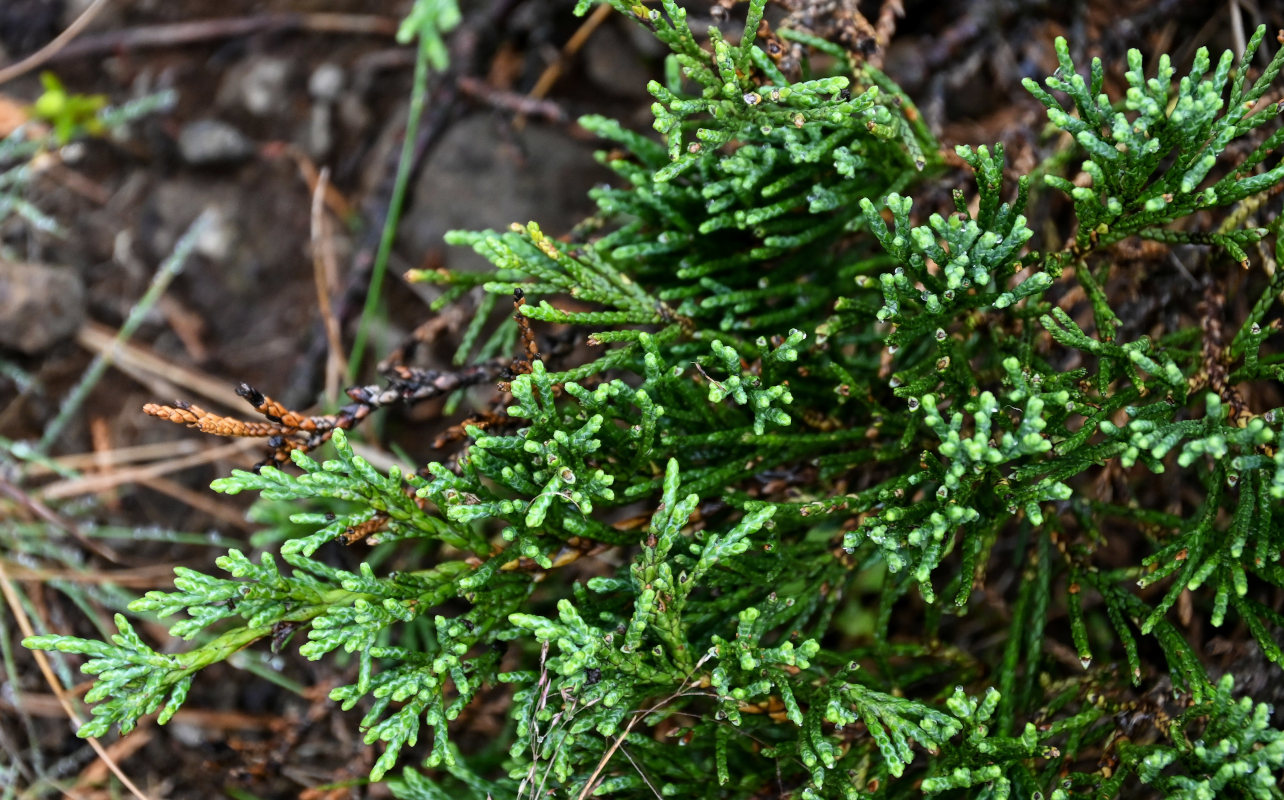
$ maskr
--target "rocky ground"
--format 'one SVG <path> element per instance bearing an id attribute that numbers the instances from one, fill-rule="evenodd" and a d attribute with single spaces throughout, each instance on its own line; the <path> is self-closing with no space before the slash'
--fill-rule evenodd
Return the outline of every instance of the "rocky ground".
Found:
<path id="1" fill-rule="evenodd" d="M 242 381 L 300 407 L 342 384 L 326 356 L 325 304 L 344 342 L 351 343 L 389 200 L 412 87 L 413 52 L 392 37 L 409 2 L 340 0 L 114 0 L 45 65 L 71 93 L 103 95 L 114 105 L 172 90 L 174 105 L 104 137 L 84 140 L 35 160 L 20 197 L 60 226 L 53 232 L 0 209 L 0 476 L 2 482 L 0 555 L 30 614 L 52 630 L 92 632 L 78 621 L 89 610 L 105 621 L 120 598 L 89 575 L 107 575 L 131 594 L 166 585 L 174 564 L 207 567 L 220 549 L 168 536 L 95 539 L 101 532 L 166 530 L 196 533 L 225 548 L 249 537 L 242 498 L 217 497 L 206 488 L 212 479 L 259 459 L 257 450 L 234 450 L 139 413 L 143 403 L 180 397 L 243 414 L 231 389 Z M 430 315 L 431 292 L 399 278 L 408 267 L 468 266 L 477 256 L 442 244 L 443 232 L 537 220 L 546 231 L 562 233 L 593 210 L 585 191 L 610 175 L 592 159 L 596 142 L 573 122 L 580 113 L 606 113 L 644 131 L 650 123 L 645 82 L 662 68 L 655 43 L 614 15 L 589 31 L 570 12 L 571 0 L 467 1 L 450 73 L 430 84 L 406 213 L 399 230 L 373 350 L 384 353 Z M 882 59 L 946 144 L 1004 141 L 1014 168 L 1025 173 L 1037 161 L 1043 111 L 1019 86 L 1056 68 L 1052 39 L 1067 35 L 1079 64 L 1099 53 L 1115 77 L 1125 48 L 1170 52 L 1183 69 L 1198 45 L 1233 49 L 1243 29 L 1284 27 L 1284 9 L 1268 2 L 908 2 Z M 360 784 L 373 756 L 359 741 L 355 716 L 340 714 L 325 698 L 326 688 L 344 680 L 344 664 L 309 662 L 283 653 L 250 655 L 199 679 L 184 712 L 165 730 L 150 726 L 107 746 L 115 762 L 153 797 L 209 797 L 211 780 L 240 797 L 376 797 L 387 792 Z M 43 797 L 65 789 L 87 799 L 112 792 L 102 761 L 70 730 L 65 714 L 27 652 L 15 646 L 22 632 L 1 614 L 7 640 L 0 689 L 0 783 Z M 74 476 L 21 462 L 21 443 L 40 440 L 67 394 L 125 323 L 184 230 L 206 210 L 213 217 L 190 262 L 148 314 L 48 453 Z M 49 42 L 91 5 L 83 0 L 9 0 L 0 4 L 0 70 Z M 43 90 L 36 69 L 0 84 L 0 120 L 20 120 Z M 429 366 L 442 364 L 471 307 L 467 303 L 442 317 L 440 342 L 422 355 Z M 397 411 L 367 431 L 377 451 L 382 427 L 419 425 L 426 443 L 445 423 Z M 328 232 L 314 230 L 313 197 L 322 169 L 328 174 Z M 711 21 L 708 3 L 689 3 L 698 25 Z M 163 643 L 163 629 L 151 626 L 144 633 Z M 319 269 L 316 253 L 334 257 Z M 860 4 L 874 18 L 878 3 Z"/>

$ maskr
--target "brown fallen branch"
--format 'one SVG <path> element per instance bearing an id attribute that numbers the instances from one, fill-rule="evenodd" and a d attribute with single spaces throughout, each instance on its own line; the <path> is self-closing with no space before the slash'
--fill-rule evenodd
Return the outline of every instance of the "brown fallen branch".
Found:
<path id="1" fill-rule="evenodd" d="M 483 80 L 462 74 L 457 81 L 459 89 L 466 95 L 482 102 L 493 108 L 514 113 L 523 118 L 535 117 L 552 123 L 559 124 L 567 122 L 569 117 L 566 111 L 557 103 L 541 98 L 495 88 Z"/>
<path id="2" fill-rule="evenodd" d="M 557 59 L 550 63 L 541 74 L 527 96 L 528 101 L 533 102 L 543 101 L 576 55 L 596 29 L 601 26 L 610 15 L 611 9 L 605 4 L 598 7 L 580 26 L 563 47 Z M 514 120 L 514 128 L 521 130 L 529 113 L 519 108 L 520 116 Z"/>
<path id="3" fill-rule="evenodd" d="M 64 46 L 47 60 L 59 61 L 148 48 L 167 48 L 208 41 L 235 38 L 263 32 L 303 32 L 394 37 L 399 24 L 395 18 L 373 15 L 326 13 L 274 13 L 249 16 L 220 18 L 138 27 L 83 36 Z"/>
<path id="4" fill-rule="evenodd" d="M 20 61 L 0 69 L 0 84 L 10 81 L 54 59 L 60 52 L 64 52 L 76 36 L 105 8 L 107 0 L 94 0 L 61 34 L 34 53 Z"/>
<path id="5" fill-rule="evenodd" d="M 205 372 L 180 366 L 142 345 L 132 342 L 117 342 L 118 331 L 107 326 L 89 320 L 76 332 L 77 343 L 92 353 L 100 354 L 111 353 L 113 366 L 151 391 L 166 394 L 173 394 L 181 387 L 202 397 L 229 408 L 234 407 L 240 402 L 226 383 Z"/>

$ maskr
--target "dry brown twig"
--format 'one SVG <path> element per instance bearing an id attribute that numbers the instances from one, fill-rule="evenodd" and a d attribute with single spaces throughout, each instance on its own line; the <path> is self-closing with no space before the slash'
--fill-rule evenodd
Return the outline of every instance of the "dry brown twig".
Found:
<path id="1" fill-rule="evenodd" d="M 237 17 L 229 17 L 145 26 L 84 36 L 73 43 L 62 46 L 48 57 L 64 60 L 127 50 L 174 47 L 219 39 L 229 39 L 267 32 L 305 31 L 319 33 L 394 37 L 400 21 L 386 16 L 319 12 L 315 13 L 274 13 Z"/>
<path id="2" fill-rule="evenodd" d="M 518 118 L 537 117 L 552 123 L 564 123 L 568 120 L 567 112 L 555 103 L 529 94 L 521 94 L 495 88 L 485 81 L 471 76 L 461 75 L 456 82 L 462 92 L 470 97 L 474 97 L 492 107 L 517 114 Z"/>
<path id="3" fill-rule="evenodd" d="M 334 185 L 327 180 L 321 189 L 321 171 L 310 156 L 297 146 L 288 142 L 273 141 L 266 143 L 260 148 L 259 155 L 268 159 L 284 157 L 293 161 L 310 192 L 316 193 L 319 189 L 323 194 L 324 204 L 333 215 L 341 219 L 349 219 L 355 213 L 351 203 Z"/>
<path id="4" fill-rule="evenodd" d="M 233 390 L 229 389 L 226 382 L 217 379 L 204 372 L 183 367 L 134 342 L 116 343 L 118 332 L 106 326 L 91 321 L 82 326 L 76 333 L 77 343 L 93 353 L 112 352 L 112 365 L 158 395 L 177 395 L 179 388 L 228 408 L 234 408 L 241 402 Z"/>
<path id="5" fill-rule="evenodd" d="M 348 367 L 341 338 L 338 321 L 333 312 L 331 301 L 331 291 L 338 281 L 338 268 L 330 222 L 325 213 L 325 200 L 330 189 L 328 168 L 323 168 L 317 177 L 311 205 L 311 243 L 314 278 L 318 300 L 318 309 L 325 331 L 329 347 L 326 361 L 325 382 L 325 396 L 332 404 L 337 398 L 341 376 L 347 373 Z"/>
<path id="6" fill-rule="evenodd" d="M 255 524 L 245 518 L 241 510 L 228 505 L 223 499 L 210 496 L 208 492 L 197 491 L 190 489 L 175 481 L 164 477 L 156 476 L 138 479 L 138 484 L 175 499 L 194 509 L 202 512 L 224 524 L 248 534 L 252 533 L 258 528 Z"/>
<path id="7" fill-rule="evenodd" d="M 93 585 L 108 585 L 131 589 L 148 590 L 173 579 L 174 564 L 156 564 L 115 570 L 55 568 L 25 566 L 5 560 L 11 579 L 20 582 L 40 582 L 59 581 L 72 584 Z M 90 685 L 86 681 L 85 690 Z"/>
<path id="8" fill-rule="evenodd" d="M 101 466 L 105 469 L 178 456 L 191 454 L 200 449 L 193 440 L 177 440 L 176 441 L 119 447 L 100 453 L 96 451 L 59 456 L 50 460 L 61 467 L 71 471 L 80 471 Z M 40 478 L 54 473 L 51 468 L 39 463 L 30 464 L 25 473 L 26 478 Z"/>
<path id="9" fill-rule="evenodd" d="M 121 557 L 108 547 L 92 540 L 82 532 L 76 524 L 58 514 L 1 475 L 0 476 L 0 491 L 21 506 L 56 530 L 60 530 L 75 539 L 85 548 L 112 563 L 122 563 Z"/>
<path id="10" fill-rule="evenodd" d="M 877 68 L 882 68 L 887 46 L 895 32 L 898 18 L 904 17 L 905 13 L 902 0 L 883 0 L 875 26 L 876 40 L 879 46 L 878 52 L 870 58 L 870 63 Z"/>
<path id="11" fill-rule="evenodd" d="M 41 66 L 67 47 L 70 43 L 106 6 L 108 0 L 95 0 L 60 34 L 43 47 L 24 59 L 0 70 L 0 84 L 3 84 Z"/>
<path id="12" fill-rule="evenodd" d="M 149 481 L 175 472 L 226 459 L 242 457 L 250 451 L 251 445 L 245 442 L 233 442 L 217 448 L 203 448 L 189 454 L 167 458 L 151 463 L 56 481 L 41 488 L 39 492 L 40 498 L 45 501 L 61 500 L 71 497 L 102 492 L 125 484 Z"/>
<path id="13" fill-rule="evenodd" d="M 584 21 L 563 47 L 558 58 L 548 65 L 539 77 L 527 96 L 535 100 L 543 99 L 556 83 L 574 55 L 582 48 L 592 34 L 610 16 L 612 9 L 608 4 L 602 4 Z M 521 130 L 525 123 L 525 117 L 520 115 L 513 120 L 514 129 Z"/>

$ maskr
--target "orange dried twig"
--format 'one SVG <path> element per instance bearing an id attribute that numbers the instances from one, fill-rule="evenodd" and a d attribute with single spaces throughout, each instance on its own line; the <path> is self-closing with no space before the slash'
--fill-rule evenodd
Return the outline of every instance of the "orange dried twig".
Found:
<path id="1" fill-rule="evenodd" d="M 367 537 L 384 529 L 389 521 L 389 517 L 385 512 L 380 512 L 370 519 L 364 522 L 346 529 L 341 536 L 344 544 L 351 545 L 363 540 Z"/>
<path id="2" fill-rule="evenodd" d="M 277 423 L 286 428 L 314 432 L 334 428 L 334 419 L 330 417 L 306 417 L 288 409 L 278 402 L 243 383 L 237 389 L 237 394 L 244 398 L 270 421 Z"/>
<path id="3" fill-rule="evenodd" d="M 522 289 L 518 288 L 514 290 L 514 313 L 513 318 L 518 326 L 524 352 L 513 361 L 501 374 L 501 381 L 498 385 L 501 391 L 506 392 L 510 391 L 509 382 L 518 375 L 531 373 L 531 363 L 536 360 L 542 360 L 529 319 L 520 310 L 525 303 L 524 293 Z"/>
<path id="4" fill-rule="evenodd" d="M 501 390 L 507 391 L 507 382 L 517 375 L 531 373 L 531 362 L 543 359 L 539 352 L 534 334 L 528 317 L 521 313 L 521 308 L 526 304 L 523 290 L 519 288 L 514 290 L 514 310 L 513 319 L 517 324 L 522 344 L 522 354 L 514 359 L 503 376 L 504 383 L 500 383 Z"/>
<path id="5" fill-rule="evenodd" d="M 214 435 L 240 437 L 269 437 L 285 433 L 285 428 L 278 423 L 250 422 L 234 418 L 221 416 L 207 411 L 200 407 L 185 401 L 175 400 L 172 406 L 153 404 L 147 404 L 142 407 L 144 413 Z"/>
<path id="6" fill-rule="evenodd" d="M 144 413 L 211 434 L 223 436 L 267 438 L 271 454 L 263 463 L 284 463 L 290 460 L 289 454 L 294 450 L 308 451 L 328 440 L 336 428 L 349 428 L 377 406 L 367 398 L 361 398 L 332 415 L 306 416 L 289 409 L 243 382 L 235 391 L 266 418 L 268 422 L 250 421 L 218 415 L 185 401 L 176 400 L 173 405 L 146 404 L 143 408 Z"/>

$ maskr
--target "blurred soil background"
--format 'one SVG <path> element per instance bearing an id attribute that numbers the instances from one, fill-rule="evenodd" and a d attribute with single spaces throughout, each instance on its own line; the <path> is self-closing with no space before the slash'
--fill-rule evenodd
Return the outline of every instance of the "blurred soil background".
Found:
<path id="1" fill-rule="evenodd" d="M 227 415 L 257 416 L 233 391 L 243 381 L 297 409 L 332 409 L 344 386 L 341 359 L 328 355 L 328 334 L 351 347 L 393 186 L 411 95 L 414 51 L 393 38 L 410 2 L 342 0 L 108 0 L 81 33 L 43 65 L 0 83 L 0 137 L 29 117 L 27 107 L 45 92 L 39 74 L 52 71 L 70 94 L 103 95 L 112 106 L 171 89 L 175 104 L 104 137 L 85 138 L 32 159 L 19 197 L 57 223 L 57 231 L 0 211 L 0 573 L 6 598 L 0 683 L 0 790 L 4 797 L 113 797 L 127 794 L 75 727 L 32 655 L 21 647 L 22 627 L 101 638 L 130 597 L 168 587 L 178 564 L 208 571 L 228 547 L 254 550 L 248 499 L 210 492 L 209 481 L 262 459 L 262 445 L 220 441 L 141 414 L 142 404 L 182 398 Z M 594 211 L 586 190 L 613 177 L 592 158 L 597 143 L 573 121 L 584 112 L 615 116 L 635 130 L 650 131 L 648 80 L 661 75 L 663 51 L 647 34 L 617 15 L 572 17 L 573 0 L 462 0 L 463 24 L 448 38 L 452 66 L 430 81 L 415 147 L 414 171 L 361 381 L 375 382 L 374 364 L 429 319 L 431 337 L 415 356 L 417 365 L 445 369 L 476 304 L 473 297 L 436 315 L 427 308 L 436 291 L 401 280 L 406 268 L 468 267 L 477 256 L 441 242 L 449 228 L 498 228 L 532 219 L 557 236 Z M 1156 53 L 1168 52 L 1181 75 L 1199 46 L 1238 50 L 1254 26 L 1284 27 L 1281 3 L 1098 0 L 906 2 L 889 43 L 874 55 L 915 101 L 944 146 L 1004 142 L 1013 175 L 1029 172 L 1057 143 L 1042 140 L 1044 112 L 1019 83 L 1054 71 L 1053 37 L 1066 35 L 1078 64 L 1100 55 L 1117 97 L 1127 47 L 1141 48 L 1152 76 Z M 359 711 L 343 714 L 325 697 L 330 687 L 351 681 L 351 666 L 333 658 L 314 664 L 296 655 L 297 640 L 274 652 L 265 644 L 199 676 L 183 710 L 163 729 L 152 724 L 102 743 L 110 759 L 150 797 L 387 797 L 387 789 L 362 783 L 376 754 L 360 742 Z M 116 336 L 182 234 L 203 211 L 212 217 L 187 264 L 130 338 L 41 461 L 30 456 L 73 387 Z M 73 24 L 91 4 L 86 0 L 1 0 L 0 69 L 20 62 Z M 439 402 L 385 411 L 363 424 L 363 455 L 395 461 L 385 444 L 395 440 L 413 460 L 434 457 L 428 443 L 448 425 Z M 856 2 L 790 0 L 770 14 L 842 15 Z M 90 685 L 71 659 L 53 658 L 73 707 Z M 926 214 L 969 178 L 958 169 L 915 211 Z M 180 649 L 157 623 L 139 622 L 140 633 L 158 649 Z M 697 32 L 713 21 L 711 3 L 688 2 Z M 313 214 L 322 169 L 328 176 L 323 210 Z M 874 21 L 880 3 L 858 5 Z M 1268 35 L 1262 59 L 1277 46 Z"/>

